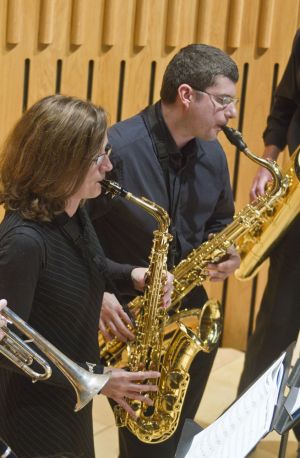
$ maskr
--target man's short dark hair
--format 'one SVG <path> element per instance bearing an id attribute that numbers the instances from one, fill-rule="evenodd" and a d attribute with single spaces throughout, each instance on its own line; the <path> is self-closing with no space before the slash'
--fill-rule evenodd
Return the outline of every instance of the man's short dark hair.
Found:
<path id="1" fill-rule="evenodd" d="M 193 88 L 204 92 L 208 87 L 213 85 L 217 76 L 223 76 L 228 78 L 235 83 L 239 77 L 237 65 L 225 52 L 215 47 L 203 44 L 191 44 L 181 49 L 172 59 L 169 63 L 165 71 L 160 94 L 162 100 L 166 103 L 174 103 L 176 99 L 178 87 L 182 84 L 188 84 Z"/>

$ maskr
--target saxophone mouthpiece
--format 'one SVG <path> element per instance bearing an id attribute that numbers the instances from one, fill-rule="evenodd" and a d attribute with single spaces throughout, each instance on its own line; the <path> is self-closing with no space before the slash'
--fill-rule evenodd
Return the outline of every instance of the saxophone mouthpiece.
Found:
<path id="1" fill-rule="evenodd" d="M 105 179 L 101 181 L 101 185 L 106 192 L 107 194 L 111 194 L 112 198 L 119 196 L 123 197 L 127 198 L 126 197 L 128 194 L 129 193 L 116 182 Z"/>
<path id="2" fill-rule="evenodd" d="M 227 126 L 223 126 L 222 130 L 229 141 L 231 143 L 235 146 L 240 150 L 243 151 L 248 148 L 242 137 L 242 135 L 238 130 L 231 128 Z"/>

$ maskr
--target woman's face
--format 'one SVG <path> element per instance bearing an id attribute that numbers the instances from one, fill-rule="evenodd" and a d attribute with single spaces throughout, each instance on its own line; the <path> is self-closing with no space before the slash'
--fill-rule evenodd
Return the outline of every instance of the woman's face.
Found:
<path id="1" fill-rule="evenodd" d="M 75 196 L 81 200 L 84 199 L 88 199 L 98 197 L 101 193 L 101 182 L 105 177 L 106 172 L 112 171 L 112 165 L 109 158 L 110 148 L 107 142 L 107 135 L 105 138 L 102 148 L 92 162 L 82 184 L 75 194 Z"/>

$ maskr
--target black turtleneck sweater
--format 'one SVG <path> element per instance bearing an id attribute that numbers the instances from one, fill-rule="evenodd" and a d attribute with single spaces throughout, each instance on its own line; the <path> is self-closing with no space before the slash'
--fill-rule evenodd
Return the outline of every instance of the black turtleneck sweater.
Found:
<path id="1" fill-rule="evenodd" d="M 131 266 L 120 266 L 106 261 L 94 231 L 84 209 L 80 209 L 71 219 L 64 212 L 51 223 L 41 223 L 24 220 L 16 213 L 7 213 L 0 227 L 0 297 L 8 299 L 8 306 L 26 321 L 37 331 L 67 356 L 87 369 L 85 362 L 96 364 L 96 372 L 103 372 L 99 359 L 98 336 L 98 326 L 101 302 L 107 278 L 114 278 L 117 284 L 121 284 L 130 276 Z M 1 357 L 0 382 L 0 435 L 10 446 L 20 458 L 28 458 L 55 454 L 72 453 L 77 457 L 90 458 L 94 457 L 92 421 L 92 402 L 77 413 L 73 412 L 76 401 L 75 393 L 70 383 L 54 367 L 53 376 L 48 381 L 32 384 L 31 380 L 5 359 Z"/>

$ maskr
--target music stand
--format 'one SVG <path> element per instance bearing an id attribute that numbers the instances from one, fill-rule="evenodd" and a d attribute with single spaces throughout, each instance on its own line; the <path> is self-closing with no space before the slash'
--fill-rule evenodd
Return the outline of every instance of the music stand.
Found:
<path id="1" fill-rule="evenodd" d="M 212 442 L 211 438 L 215 431 L 219 441 L 210 456 L 220 456 L 224 458 L 242 458 L 254 448 L 261 439 L 274 429 L 282 436 L 280 443 L 279 458 L 284 458 L 289 430 L 300 420 L 300 405 L 297 404 L 299 408 L 292 412 L 300 398 L 300 359 L 298 359 L 291 373 L 290 372 L 292 355 L 295 344 L 294 342 L 288 348 L 253 384 L 214 422 L 209 427 L 202 429 L 194 420 L 186 419 L 176 453 L 174 458 L 185 458 L 186 456 L 194 458 L 203 458 L 207 456 L 209 446 Z M 265 397 L 266 405 L 262 401 L 261 406 L 267 405 L 263 414 L 270 419 L 265 430 L 255 430 L 251 437 L 243 448 L 248 447 L 247 452 L 238 450 L 239 442 L 245 442 L 240 437 L 248 423 L 243 424 L 236 414 L 239 409 L 243 408 L 243 403 L 257 395 Z M 274 373 L 274 393 L 262 394 L 261 388 L 269 376 Z M 245 419 L 255 425 L 257 410 L 252 410 L 249 414 L 245 415 Z M 228 451 L 229 442 L 233 443 L 233 450 Z M 289 393 L 285 395 L 286 387 L 289 387 Z M 228 425 L 232 425 L 232 429 L 228 432 Z M 222 429 L 223 435 L 219 434 Z"/>
<path id="2" fill-rule="evenodd" d="M 282 397 L 282 402 L 281 407 L 278 412 L 278 415 L 274 424 L 274 428 L 281 436 L 280 446 L 278 458 L 283 458 L 285 457 L 288 440 L 289 431 L 300 421 L 300 408 L 293 412 L 293 406 L 300 391 L 300 358 L 298 358 L 288 378 L 286 385 L 289 389 L 288 395 Z"/>

